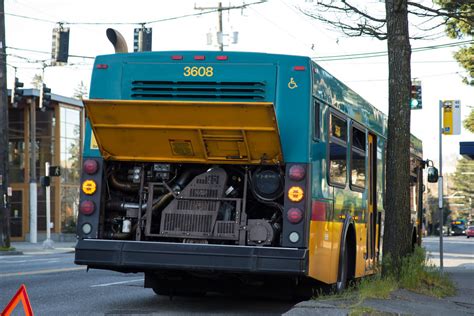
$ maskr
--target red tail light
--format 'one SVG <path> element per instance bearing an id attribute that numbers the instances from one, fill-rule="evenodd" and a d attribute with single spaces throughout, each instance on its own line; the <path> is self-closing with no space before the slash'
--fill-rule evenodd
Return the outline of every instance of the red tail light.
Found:
<path id="1" fill-rule="evenodd" d="M 291 208 L 287 211 L 287 215 L 288 221 L 294 224 L 295 224 L 299 223 L 302 219 L 303 217 L 303 213 L 301 209 L 297 208 Z"/>
<path id="2" fill-rule="evenodd" d="M 172 58 L 170 59 L 175 60 L 183 60 L 183 56 L 181 55 L 174 55 L 170 57 Z"/>
<path id="3" fill-rule="evenodd" d="M 198 60 L 205 60 L 205 56 L 201 55 L 197 55 L 193 57 L 195 58 L 193 59 Z"/>
<path id="4" fill-rule="evenodd" d="M 222 55 L 220 55 L 216 57 L 216 61 L 217 60 L 223 61 L 228 60 L 228 56 Z"/>
<path id="5" fill-rule="evenodd" d="M 98 164 L 96 160 L 92 159 L 88 159 L 84 161 L 83 168 L 84 172 L 90 175 L 92 175 L 96 173 L 98 169 Z"/>
<path id="6" fill-rule="evenodd" d="M 81 213 L 85 215 L 89 215 L 93 213 L 95 210 L 95 206 L 94 202 L 89 200 L 85 200 L 80 203 L 80 207 L 79 208 Z"/>
<path id="7" fill-rule="evenodd" d="M 97 64 L 96 67 L 98 69 L 106 69 L 108 68 L 108 64 Z"/>
<path id="8" fill-rule="evenodd" d="M 290 167 L 289 172 L 289 178 L 293 181 L 299 181 L 303 179 L 304 179 L 305 175 L 306 172 L 304 167 L 300 165 L 294 165 Z"/>

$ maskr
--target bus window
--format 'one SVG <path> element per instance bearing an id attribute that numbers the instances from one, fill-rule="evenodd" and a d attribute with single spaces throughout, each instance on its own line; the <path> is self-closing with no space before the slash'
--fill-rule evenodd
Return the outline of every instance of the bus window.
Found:
<path id="1" fill-rule="evenodd" d="M 365 132 L 353 126 L 352 129 L 352 136 L 351 157 L 351 188 L 354 189 L 352 186 L 355 186 L 355 189 L 362 189 L 365 188 L 366 172 L 365 162 L 366 152 L 366 143 Z"/>
<path id="2" fill-rule="evenodd" d="M 332 113 L 330 115 L 330 129 L 329 152 L 329 183 L 338 186 L 345 186 L 347 174 L 347 122 Z"/>

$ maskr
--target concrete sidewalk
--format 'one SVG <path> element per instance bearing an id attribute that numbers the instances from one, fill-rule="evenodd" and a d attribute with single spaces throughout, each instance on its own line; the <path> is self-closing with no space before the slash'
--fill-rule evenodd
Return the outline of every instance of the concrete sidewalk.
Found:
<path id="1" fill-rule="evenodd" d="M 463 267 L 459 268 L 446 268 L 446 271 L 454 282 L 457 289 L 456 296 L 440 299 L 416 293 L 403 289 L 399 289 L 393 292 L 389 299 L 367 299 L 359 303 L 354 300 L 328 297 L 324 299 L 303 301 L 297 304 L 290 310 L 282 315 L 289 316 L 324 315 L 349 315 L 356 309 L 365 311 L 365 314 L 386 315 L 474 315 L 474 270 Z"/>
<path id="2" fill-rule="evenodd" d="M 9 255 L 37 255 L 48 254 L 67 253 L 71 253 L 75 251 L 76 242 L 53 242 L 52 244 L 48 244 L 44 245 L 43 241 L 38 241 L 37 243 L 23 242 L 11 242 L 11 247 L 15 249 L 12 251 L 0 251 L 0 256 Z"/>

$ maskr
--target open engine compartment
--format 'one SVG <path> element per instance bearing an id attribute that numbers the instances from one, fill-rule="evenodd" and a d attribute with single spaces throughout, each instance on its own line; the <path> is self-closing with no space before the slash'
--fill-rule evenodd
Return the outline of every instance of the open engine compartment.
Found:
<path id="1" fill-rule="evenodd" d="M 105 161 L 104 180 L 105 186 L 100 221 L 99 238 L 110 239 L 152 241 L 158 241 L 183 243 L 277 246 L 281 245 L 280 237 L 282 224 L 284 179 L 285 169 L 280 165 L 225 165 L 148 163 Z"/>

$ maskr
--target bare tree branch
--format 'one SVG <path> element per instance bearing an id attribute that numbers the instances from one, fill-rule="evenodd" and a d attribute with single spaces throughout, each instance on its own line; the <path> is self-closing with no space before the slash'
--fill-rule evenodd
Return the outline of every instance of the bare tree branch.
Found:
<path id="1" fill-rule="evenodd" d="M 419 3 L 408 1 L 408 5 L 417 9 L 419 9 L 422 11 L 409 10 L 409 13 L 415 15 L 419 17 L 440 17 L 448 19 L 450 18 L 458 20 L 470 24 L 474 24 L 474 12 L 455 12 L 455 13 L 445 10 L 447 9 L 428 7 Z"/>

